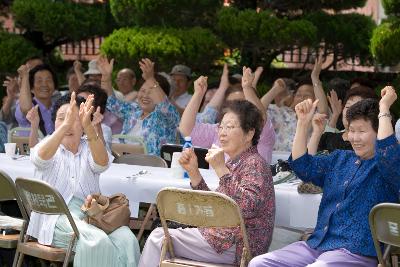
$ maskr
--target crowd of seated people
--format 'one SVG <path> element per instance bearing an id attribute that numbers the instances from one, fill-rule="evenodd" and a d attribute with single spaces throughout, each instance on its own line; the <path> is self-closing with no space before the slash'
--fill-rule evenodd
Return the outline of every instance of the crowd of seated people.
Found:
<path id="1" fill-rule="evenodd" d="M 244 66 L 241 74 L 230 75 L 228 65 L 224 64 L 219 81 L 209 82 L 207 76 L 193 77 L 191 69 L 184 65 L 175 65 L 168 74 L 155 71 L 156 63 L 146 57 L 137 63 L 142 75 L 137 77 L 132 68 L 114 69 L 114 60 L 101 56 L 89 62 L 86 72 L 78 60 L 67 72 L 68 92 L 58 91 L 57 74 L 39 58 L 31 58 L 18 69 L 18 77 L 7 77 L 3 84 L 7 93 L 0 111 L 0 152 L 4 152 L 4 145 L 7 141 L 7 131 L 17 126 L 30 128 L 29 138 L 30 158 L 35 167 L 34 177 L 47 182 L 60 192 L 72 214 L 82 235 L 75 247 L 74 266 L 158 266 L 164 237 L 163 228 L 155 228 L 148 238 L 141 255 L 137 240 L 128 227 L 122 227 L 108 235 L 84 221 L 81 206 L 90 204 L 91 193 L 100 192 L 99 177 L 110 165 L 113 159 L 112 142 L 131 142 L 112 137 L 116 134 L 143 140 L 148 154 L 160 156 L 161 146 L 167 143 L 182 143 L 183 137 L 190 136 L 194 145 L 208 149 L 206 160 L 219 179 L 217 191 L 231 197 L 239 206 L 248 234 L 252 260 L 248 266 L 377 266 L 376 254 L 368 224 L 368 214 L 373 206 L 382 202 L 398 202 L 400 171 L 397 162 L 399 156 L 400 120 L 395 128 L 390 108 L 397 99 L 395 89 L 389 86 L 382 89 L 379 98 L 370 82 L 364 79 L 356 79 L 351 82 L 336 78 L 329 82 L 330 93 L 326 96 L 320 77 L 322 58 L 317 58 L 310 77 L 304 77 L 296 81 L 286 78 L 278 78 L 264 96 L 258 96 L 257 86 L 264 69 L 260 67 L 254 71 Z M 281 249 L 269 252 L 275 220 L 275 195 L 270 167 L 273 151 L 291 152 L 289 163 L 296 176 L 305 182 L 310 182 L 324 189 L 316 226 L 309 240 L 296 242 Z M 176 255 L 194 260 L 226 264 L 240 264 L 244 242 L 237 228 L 179 228 L 170 230 Z M 65 248 L 68 244 L 69 222 L 62 217 L 52 218 L 33 213 L 27 232 L 42 244 Z M 196 153 L 190 148 L 184 150 L 179 162 L 189 176 L 188 184 L 195 190 L 210 190 L 198 169 Z M 70 174 L 78 166 L 78 176 Z M 46 136 L 41 140 L 39 132 Z M 193 95 L 188 93 L 193 86 Z"/>

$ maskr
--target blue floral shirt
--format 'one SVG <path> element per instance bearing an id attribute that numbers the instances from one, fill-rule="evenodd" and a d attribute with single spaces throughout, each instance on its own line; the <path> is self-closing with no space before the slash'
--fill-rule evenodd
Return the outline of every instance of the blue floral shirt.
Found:
<path id="1" fill-rule="evenodd" d="M 180 118 L 179 114 L 176 108 L 168 101 L 167 97 L 165 97 L 164 101 L 156 105 L 154 111 L 152 112 L 143 120 L 142 129 L 143 138 L 146 144 L 148 154 L 160 155 L 160 149 L 162 144 L 169 143 L 175 143 L 177 130 Z M 114 96 L 109 96 L 107 102 L 107 108 L 120 118 L 123 120 L 122 134 L 128 134 L 142 114 L 142 110 L 139 105 L 135 102 L 134 103 L 121 101 Z"/>
<path id="2" fill-rule="evenodd" d="M 322 251 L 344 248 L 355 254 L 366 256 L 376 256 L 368 219 L 369 213 L 374 205 L 384 202 L 398 202 L 398 192 L 400 188 L 400 146 L 393 134 L 385 139 L 376 141 L 374 158 L 362 160 L 352 151 L 337 150 L 326 156 L 313 156 L 306 154 L 295 160 L 289 159 L 289 163 L 299 178 L 306 182 L 311 182 L 323 188 L 323 194 L 318 214 L 317 224 L 314 232 L 307 242 L 310 247 Z"/>
<path id="3" fill-rule="evenodd" d="M 197 112 L 196 119 L 196 123 L 208 123 L 212 124 L 216 123 L 217 119 L 219 113 L 218 110 L 212 107 L 206 106 L 203 111 L 204 112 L 198 113 Z"/>
<path id="4" fill-rule="evenodd" d="M 5 151 L 4 146 L 5 143 L 7 143 L 8 136 L 7 125 L 2 121 L 0 121 L 0 153 L 3 153 Z"/>

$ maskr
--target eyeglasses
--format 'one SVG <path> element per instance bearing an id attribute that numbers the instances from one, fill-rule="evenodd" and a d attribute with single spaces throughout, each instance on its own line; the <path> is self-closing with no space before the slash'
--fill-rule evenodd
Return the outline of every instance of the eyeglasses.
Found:
<path id="1" fill-rule="evenodd" d="M 222 132 L 224 130 L 227 132 L 229 132 L 236 128 L 240 128 L 240 126 L 228 125 L 219 125 L 218 128 L 218 133 Z"/>

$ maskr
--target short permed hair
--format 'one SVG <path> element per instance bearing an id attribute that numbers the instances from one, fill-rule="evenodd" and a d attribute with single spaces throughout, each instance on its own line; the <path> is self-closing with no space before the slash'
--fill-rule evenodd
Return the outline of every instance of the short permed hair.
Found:
<path id="1" fill-rule="evenodd" d="M 94 95 L 94 100 L 93 105 L 95 108 L 100 107 L 100 111 L 103 115 L 106 109 L 107 98 L 108 98 L 107 94 L 97 83 L 93 82 L 86 82 L 79 87 L 77 91 L 77 94 L 85 92 L 89 93 Z"/>
<path id="2" fill-rule="evenodd" d="M 55 102 L 52 112 L 52 120 L 54 124 L 56 119 L 56 118 L 58 110 L 60 109 L 60 107 L 66 104 L 69 104 L 71 99 L 71 93 L 67 93 L 67 94 L 61 97 Z M 79 109 L 81 103 L 85 103 L 85 99 L 83 97 L 77 96 L 76 97 L 76 104 Z"/>
<path id="3" fill-rule="evenodd" d="M 374 91 L 374 90 L 368 87 L 364 86 L 358 86 L 356 87 L 351 88 L 353 89 L 348 90 L 344 99 L 343 104 L 345 105 L 348 100 L 352 97 L 358 96 L 362 98 L 363 99 L 369 99 L 367 98 L 376 99 L 377 101 L 378 97 Z"/>
<path id="4" fill-rule="evenodd" d="M 229 112 L 232 112 L 238 116 L 240 124 L 240 126 L 245 133 L 247 133 L 251 130 L 254 130 L 254 135 L 252 139 L 252 145 L 254 146 L 258 144 L 261 133 L 263 126 L 263 121 L 262 114 L 256 106 L 250 102 L 246 100 L 237 100 L 233 101 L 229 101 L 224 107 L 222 113 L 221 120 L 225 114 Z"/>
<path id="5" fill-rule="evenodd" d="M 349 124 L 349 126 L 352 121 L 362 119 L 366 121 L 370 121 L 372 126 L 372 127 L 376 133 L 378 132 L 379 122 L 378 118 L 379 110 L 379 103 L 377 99 L 373 99 L 369 98 L 368 99 L 364 99 L 358 102 L 353 105 L 348 109 L 346 114 L 346 118 Z"/>

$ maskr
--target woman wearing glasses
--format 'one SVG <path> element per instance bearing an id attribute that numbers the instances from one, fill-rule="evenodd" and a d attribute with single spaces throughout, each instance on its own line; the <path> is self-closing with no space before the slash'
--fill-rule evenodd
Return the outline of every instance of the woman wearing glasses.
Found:
<path id="1" fill-rule="evenodd" d="M 218 124 L 202 123 L 196 122 L 196 115 L 204 95 L 207 90 L 206 78 L 200 78 L 194 82 L 194 93 L 182 116 L 179 126 L 179 130 L 182 136 L 191 136 L 193 145 L 206 148 L 211 148 L 213 144 L 220 146 L 218 132 Z M 228 103 L 235 100 L 247 100 L 256 106 L 261 113 L 263 123 L 261 127 L 261 132 L 259 141 L 257 147 L 258 151 L 268 164 L 270 164 L 272 156 L 272 151 L 275 141 L 275 133 L 271 121 L 267 118 L 266 111 L 256 93 L 255 89 L 252 85 L 256 75 L 252 73 L 250 68 L 243 67 L 242 88 L 236 88 L 232 87 L 225 91 L 225 102 Z M 201 79 L 205 79 L 205 86 L 199 86 Z"/>
<path id="2" fill-rule="evenodd" d="M 267 251 L 271 241 L 275 214 L 275 200 L 271 172 L 265 160 L 257 151 L 257 146 L 260 136 L 263 122 L 261 113 L 256 106 L 245 100 L 238 100 L 230 103 L 223 111 L 223 117 L 218 129 L 218 136 L 221 147 L 212 146 L 207 155 L 206 159 L 215 171 L 220 180 L 219 185 L 216 191 L 225 194 L 235 200 L 239 206 L 244 219 L 249 239 L 251 254 L 255 256 Z M 239 264 L 243 246 L 242 239 L 238 228 L 181 228 L 169 230 L 173 241 L 175 254 L 179 257 L 187 258 L 199 261 L 228 264 Z M 164 233 L 162 228 L 157 228 L 150 235 L 145 245 L 139 265 L 153 267 L 158 266 Z M 196 190 L 210 190 L 199 172 L 196 156 L 192 149 L 188 149 L 183 152 L 180 163 L 189 175 L 192 188 Z M 202 87 L 206 87 L 206 78 L 202 77 L 197 81 Z M 225 163 L 224 152 L 231 158 Z"/>

